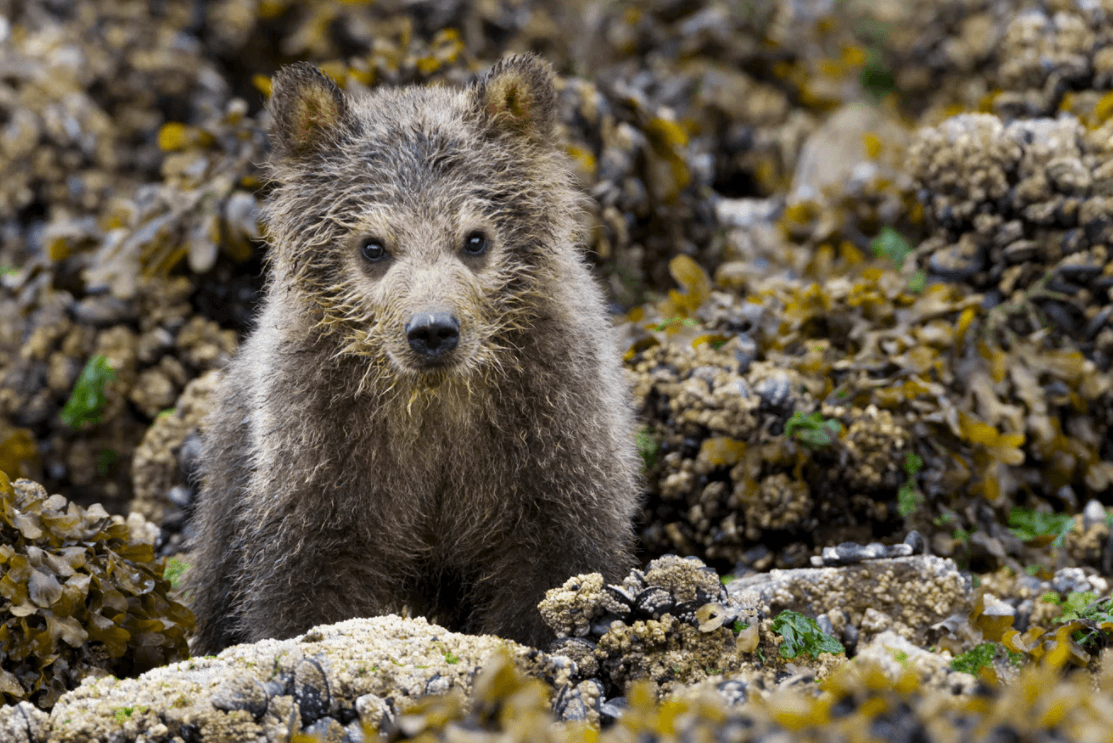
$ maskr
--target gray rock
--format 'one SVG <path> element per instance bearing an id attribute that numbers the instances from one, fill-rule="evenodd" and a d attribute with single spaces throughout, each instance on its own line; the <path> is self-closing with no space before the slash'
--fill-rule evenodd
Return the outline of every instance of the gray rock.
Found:
<path id="1" fill-rule="evenodd" d="M 76 303 L 74 307 L 75 319 L 80 323 L 97 327 L 107 327 L 124 323 L 135 320 L 138 314 L 135 302 L 123 300 L 108 294 L 102 294 L 88 297 Z"/>
<path id="2" fill-rule="evenodd" d="M 777 371 L 760 380 L 756 385 L 755 391 L 761 400 L 762 407 L 770 410 L 786 412 L 791 406 L 792 399 L 791 390 L 791 381 L 787 374 Z"/>
<path id="3" fill-rule="evenodd" d="M 748 686 L 746 682 L 739 680 L 729 680 L 721 683 L 717 686 L 717 690 L 730 705 L 735 706 L 744 704 L 748 699 Z"/>
<path id="4" fill-rule="evenodd" d="M 1104 506 L 1097 500 L 1091 499 L 1086 504 L 1083 510 L 1083 518 L 1084 528 L 1088 529 L 1094 525 L 1104 523 L 1107 515 Z M 1113 305 L 1109 309 L 1113 310 Z"/>
<path id="5" fill-rule="evenodd" d="M 448 692 L 452 687 L 452 680 L 449 678 L 439 673 L 437 673 L 428 680 L 425 685 L 424 692 L 427 695 L 442 695 Z"/>
<path id="6" fill-rule="evenodd" d="M 837 564 L 847 565 L 857 563 L 877 556 L 866 546 L 851 542 L 845 542 L 835 546 L 835 554 L 840 563 Z"/>
<path id="7" fill-rule="evenodd" d="M 266 688 L 256 679 L 245 676 L 228 678 L 216 690 L 213 694 L 211 702 L 214 709 L 230 712 L 237 710 L 244 710 L 250 713 L 256 721 L 261 720 L 267 709 L 269 701 L 269 695 Z"/>
<path id="8" fill-rule="evenodd" d="M 618 721 L 624 712 L 629 708 L 629 704 L 627 700 L 624 696 L 619 696 L 607 700 L 601 705 L 599 711 L 601 725 L 606 726 L 610 725 Z"/>
<path id="9" fill-rule="evenodd" d="M 1062 568 L 1055 573 L 1051 581 L 1052 589 L 1065 596 L 1073 592 L 1093 591 L 1094 587 L 1088 579 L 1085 572 L 1082 568 Z"/>
<path id="10" fill-rule="evenodd" d="M 885 545 L 877 542 L 873 542 L 866 545 L 863 550 L 864 559 L 880 559 L 887 556 L 887 549 Z"/>
<path id="11" fill-rule="evenodd" d="M 905 543 L 887 546 L 885 556 L 890 558 L 903 557 L 907 557 L 913 555 L 915 551 L 912 545 Z"/>

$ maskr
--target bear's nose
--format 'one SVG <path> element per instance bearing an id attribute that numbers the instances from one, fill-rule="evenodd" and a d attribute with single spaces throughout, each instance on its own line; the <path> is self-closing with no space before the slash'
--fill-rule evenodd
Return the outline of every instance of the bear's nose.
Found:
<path id="1" fill-rule="evenodd" d="M 436 359 L 453 350 L 457 345 L 459 338 L 459 322 L 451 313 L 442 311 L 414 314 L 405 326 L 406 337 L 413 351 L 429 360 Z"/>

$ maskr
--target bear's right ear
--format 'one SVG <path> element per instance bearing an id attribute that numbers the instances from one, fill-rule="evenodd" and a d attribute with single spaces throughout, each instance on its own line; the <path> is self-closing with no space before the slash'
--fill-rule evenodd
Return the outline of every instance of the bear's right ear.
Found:
<path id="1" fill-rule="evenodd" d="M 332 80 L 309 63 L 301 62 L 281 68 L 272 80 L 272 93 L 268 107 L 273 119 L 272 141 L 276 154 L 282 158 L 300 158 L 319 151 L 332 142 L 347 128 L 350 118 L 348 99 Z"/>

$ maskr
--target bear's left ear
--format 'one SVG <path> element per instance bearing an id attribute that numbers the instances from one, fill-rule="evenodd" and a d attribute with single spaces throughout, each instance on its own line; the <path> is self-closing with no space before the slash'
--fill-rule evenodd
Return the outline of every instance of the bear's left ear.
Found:
<path id="1" fill-rule="evenodd" d="M 539 143 L 551 141 L 556 110 L 557 96 L 554 84 L 554 73 L 549 63 L 532 53 L 507 57 L 496 64 L 474 87 L 475 103 L 480 109 L 480 113 L 489 123 L 493 132 L 522 136 Z"/>

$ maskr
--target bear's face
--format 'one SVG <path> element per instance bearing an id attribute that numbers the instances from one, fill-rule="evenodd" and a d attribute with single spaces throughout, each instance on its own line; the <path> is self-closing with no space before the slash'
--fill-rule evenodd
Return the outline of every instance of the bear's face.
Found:
<path id="1" fill-rule="evenodd" d="M 548 67 L 530 56 L 500 63 L 480 84 L 461 91 L 435 87 L 377 91 L 359 98 L 348 97 L 312 68 L 301 64 L 278 73 L 273 101 L 276 189 L 265 211 L 279 273 L 286 274 L 318 326 L 333 332 L 340 353 L 366 357 L 378 373 L 433 386 L 447 377 L 497 373 L 513 362 L 514 334 L 532 325 L 543 308 L 546 255 L 555 250 L 572 250 L 568 171 L 559 163 L 551 131 L 555 95 Z"/>

